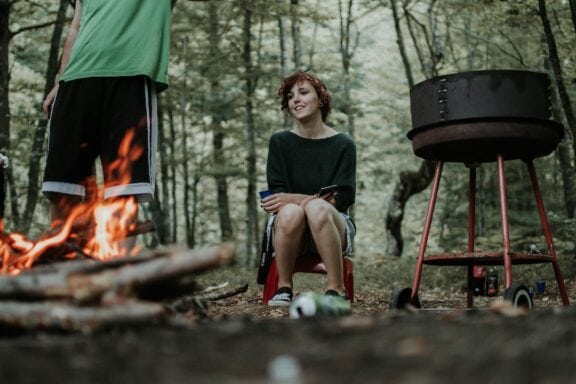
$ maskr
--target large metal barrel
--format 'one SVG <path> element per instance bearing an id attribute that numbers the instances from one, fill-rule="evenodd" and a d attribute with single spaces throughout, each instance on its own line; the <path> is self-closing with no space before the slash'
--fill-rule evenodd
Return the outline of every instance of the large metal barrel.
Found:
<path id="1" fill-rule="evenodd" d="M 563 125 L 551 119 L 550 79 L 546 74 L 528 71 L 504 70 L 488 70 L 459 73 L 435 77 L 419 83 L 412 88 L 410 93 L 411 105 L 412 127 L 407 136 L 412 142 L 414 153 L 418 156 L 426 159 L 459 162 L 482 162 L 495 161 L 498 154 L 507 159 L 529 159 L 547 155 L 555 149 L 563 136 Z"/>

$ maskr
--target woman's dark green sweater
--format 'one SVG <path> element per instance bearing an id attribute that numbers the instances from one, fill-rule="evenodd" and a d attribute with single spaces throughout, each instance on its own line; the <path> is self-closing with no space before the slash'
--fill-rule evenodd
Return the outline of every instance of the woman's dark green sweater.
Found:
<path id="1" fill-rule="evenodd" d="M 267 165 L 267 176 L 268 186 L 274 193 L 285 192 L 312 195 L 318 192 L 321 187 L 335 184 L 339 186 L 336 196 L 336 208 L 343 213 L 355 202 L 356 180 L 356 145 L 349 135 L 340 133 L 327 138 L 317 139 L 309 139 L 301 137 L 290 131 L 281 131 L 273 134 L 270 138 Z"/>

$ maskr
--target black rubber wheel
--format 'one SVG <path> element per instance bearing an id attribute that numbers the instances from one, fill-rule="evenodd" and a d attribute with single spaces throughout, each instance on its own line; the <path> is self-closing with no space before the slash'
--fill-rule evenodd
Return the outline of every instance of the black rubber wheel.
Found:
<path id="1" fill-rule="evenodd" d="M 412 306 L 417 308 L 421 308 L 419 300 L 418 295 L 414 298 L 414 302 L 410 302 L 412 294 L 412 288 L 403 288 L 397 290 L 393 293 L 392 297 L 389 303 L 389 309 L 405 309 L 408 304 L 412 305 Z"/>
<path id="2" fill-rule="evenodd" d="M 528 289 L 525 285 L 519 284 L 513 284 L 512 286 L 504 291 L 504 300 L 511 302 L 515 307 L 523 307 L 529 310 L 533 309 L 533 302 L 532 298 Z"/>

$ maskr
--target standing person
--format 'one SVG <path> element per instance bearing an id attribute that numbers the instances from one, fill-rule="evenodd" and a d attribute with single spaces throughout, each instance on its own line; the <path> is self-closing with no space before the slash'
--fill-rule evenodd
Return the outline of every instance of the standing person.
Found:
<path id="1" fill-rule="evenodd" d="M 356 151 L 355 144 L 349 135 L 338 132 L 324 123 L 331 110 L 331 98 L 323 82 L 314 75 L 300 71 L 284 79 L 278 92 L 282 107 L 297 123 L 293 130 L 274 133 L 270 138 L 267 165 L 267 183 L 273 194 L 262 200 L 261 205 L 266 212 L 273 213 L 272 245 L 274 249 L 279 278 L 278 289 L 268 304 L 272 306 L 289 306 L 293 297 L 293 273 L 296 260 L 302 253 L 313 252 L 318 253 L 326 266 L 327 274 L 326 294 L 347 297 L 343 281 L 343 254 L 350 253 L 355 232 L 354 224 L 346 212 L 355 202 Z M 320 196 L 319 191 L 322 186 L 337 185 L 337 191 Z"/>
<path id="2" fill-rule="evenodd" d="M 43 111 L 49 115 L 49 139 L 42 191 L 50 201 L 53 221 L 66 219 L 72 207 L 82 202 L 93 178 L 94 162 L 100 156 L 104 178 L 104 198 L 126 198 L 133 195 L 139 202 L 151 201 L 154 194 L 155 168 L 155 154 L 157 138 L 157 115 L 156 94 L 169 86 L 167 72 L 169 56 L 171 17 L 171 0 L 76 0 L 74 15 L 62 54 L 59 80 L 43 103 Z M 118 161 L 131 160 L 130 166 L 117 168 Z M 131 141 L 120 145 L 126 137 L 132 137 Z"/>

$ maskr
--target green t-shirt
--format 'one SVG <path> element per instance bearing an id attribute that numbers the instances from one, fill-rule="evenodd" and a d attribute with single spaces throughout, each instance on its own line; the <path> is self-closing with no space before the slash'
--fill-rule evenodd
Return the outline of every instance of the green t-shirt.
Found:
<path id="1" fill-rule="evenodd" d="M 349 135 L 340 133 L 330 137 L 321 139 L 309 139 L 301 137 L 291 131 L 281 131 L 273 134 L 270 138 L 267 165 L 267 175 L 268 187 L 275 192 L 299 193 L 310 195 L 317 193 L 322 186 L 339 185 L 336 197 L 336 208 L 342 212 L 346 212 L 349 207 L 355 203 L 356 179 L 356 145 Z"/>
<path id="2" fill-rule="evenodd" d="M 61 77 L 63 81 L 92 77 L 119 77 L 144 75 L 156 81 L 158 92 L 169 86 L 167 73 L 169 57 L 171 14 L 171 0 L 81 0 L 82 6 L 80 29 L 75 40 L 68 63 Z"/>

